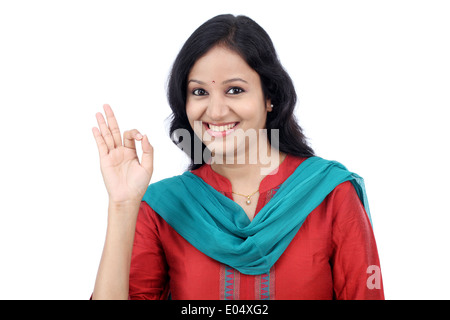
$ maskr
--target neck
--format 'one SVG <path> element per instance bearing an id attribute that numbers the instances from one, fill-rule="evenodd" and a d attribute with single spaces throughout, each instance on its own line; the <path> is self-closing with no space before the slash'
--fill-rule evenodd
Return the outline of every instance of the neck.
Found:
<path id="1" fill-rule="evenodd" d="M 246 158 L 245 163 L 236 163 L 236 161 L 230 164 L 223 161 L 219 163 L 212 161 L 211 168 L 216 172 L 228 179 L 232 185 L 233 191 L 243 193 L 249 194 L 257 190 L 263 178 L 276 169 L 277 169 L 286 156 L 287 155 L 273 148 L 268 143 L 268 155 L 263 159 L 257 158 L 256 163 L 249 163 Z"/>

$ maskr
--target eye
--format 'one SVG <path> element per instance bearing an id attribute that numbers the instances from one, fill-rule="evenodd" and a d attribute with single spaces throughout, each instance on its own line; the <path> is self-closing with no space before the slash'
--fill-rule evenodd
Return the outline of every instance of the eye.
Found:
<path id="1" fill-rule="evenodd" d="M 233 87 L 231 88 L 226 92 L 229 94 L 236 95 L 244 92 L 245 91 L 241 88 L 237 87 Z"/>
<path id="2" fill-rule="evenodd" d="M 202 96 L 207 94 L 205 90 L 201 89 L 196 89 L 192 91 L 192 94 L 198 96 Z"/>

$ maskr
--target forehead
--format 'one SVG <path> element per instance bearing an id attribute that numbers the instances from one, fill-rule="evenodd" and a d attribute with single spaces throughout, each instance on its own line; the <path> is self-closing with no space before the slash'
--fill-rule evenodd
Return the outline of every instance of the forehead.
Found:
<path id="1" fill-rule="evenodd" d="M 246 62 L 238 53 L 222 46 L 215 46 L 204 55 L 196 61 L 191 70 L 188 77 L 189 79 L 193 78 L 204 81 L 221 81 L 236 77 L 246 78 L 246 81 L 259 81 L 259 76 Z"/>

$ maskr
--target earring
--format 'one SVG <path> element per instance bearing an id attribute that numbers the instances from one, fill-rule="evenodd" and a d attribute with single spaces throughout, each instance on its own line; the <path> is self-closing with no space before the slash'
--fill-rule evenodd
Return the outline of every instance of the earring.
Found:
<path id="1" fill-rule="evenodd" d="M 272 103 L 271 106 L 272 110 L 274 107 L 274 105 Z"/>

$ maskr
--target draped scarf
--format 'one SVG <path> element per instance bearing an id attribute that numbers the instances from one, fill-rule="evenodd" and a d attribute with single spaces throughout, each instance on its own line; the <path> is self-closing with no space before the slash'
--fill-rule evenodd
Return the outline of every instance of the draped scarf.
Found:
<path id="1" fill-rule="evenodd" d="M 339 162 L 326 160 L 319 157 L 310 157 L 302 162 L 296 169 L 283 183 L 271 199 L 251 221 L 240 205 L 216 190 L 194 174 L 188 171 L 180 175 L 159 181 L 150 185 L 142 199 L 186 240 L 204 254 L 245 274 L 254 275 L 267 273 L 282 254 L 297 233 L 307 217 L 327 196 L 335 187 L 346 181 L 351 181 L 371 222 L 368 203 L 363 179 L 358 175 L 349 171 Z"/>

